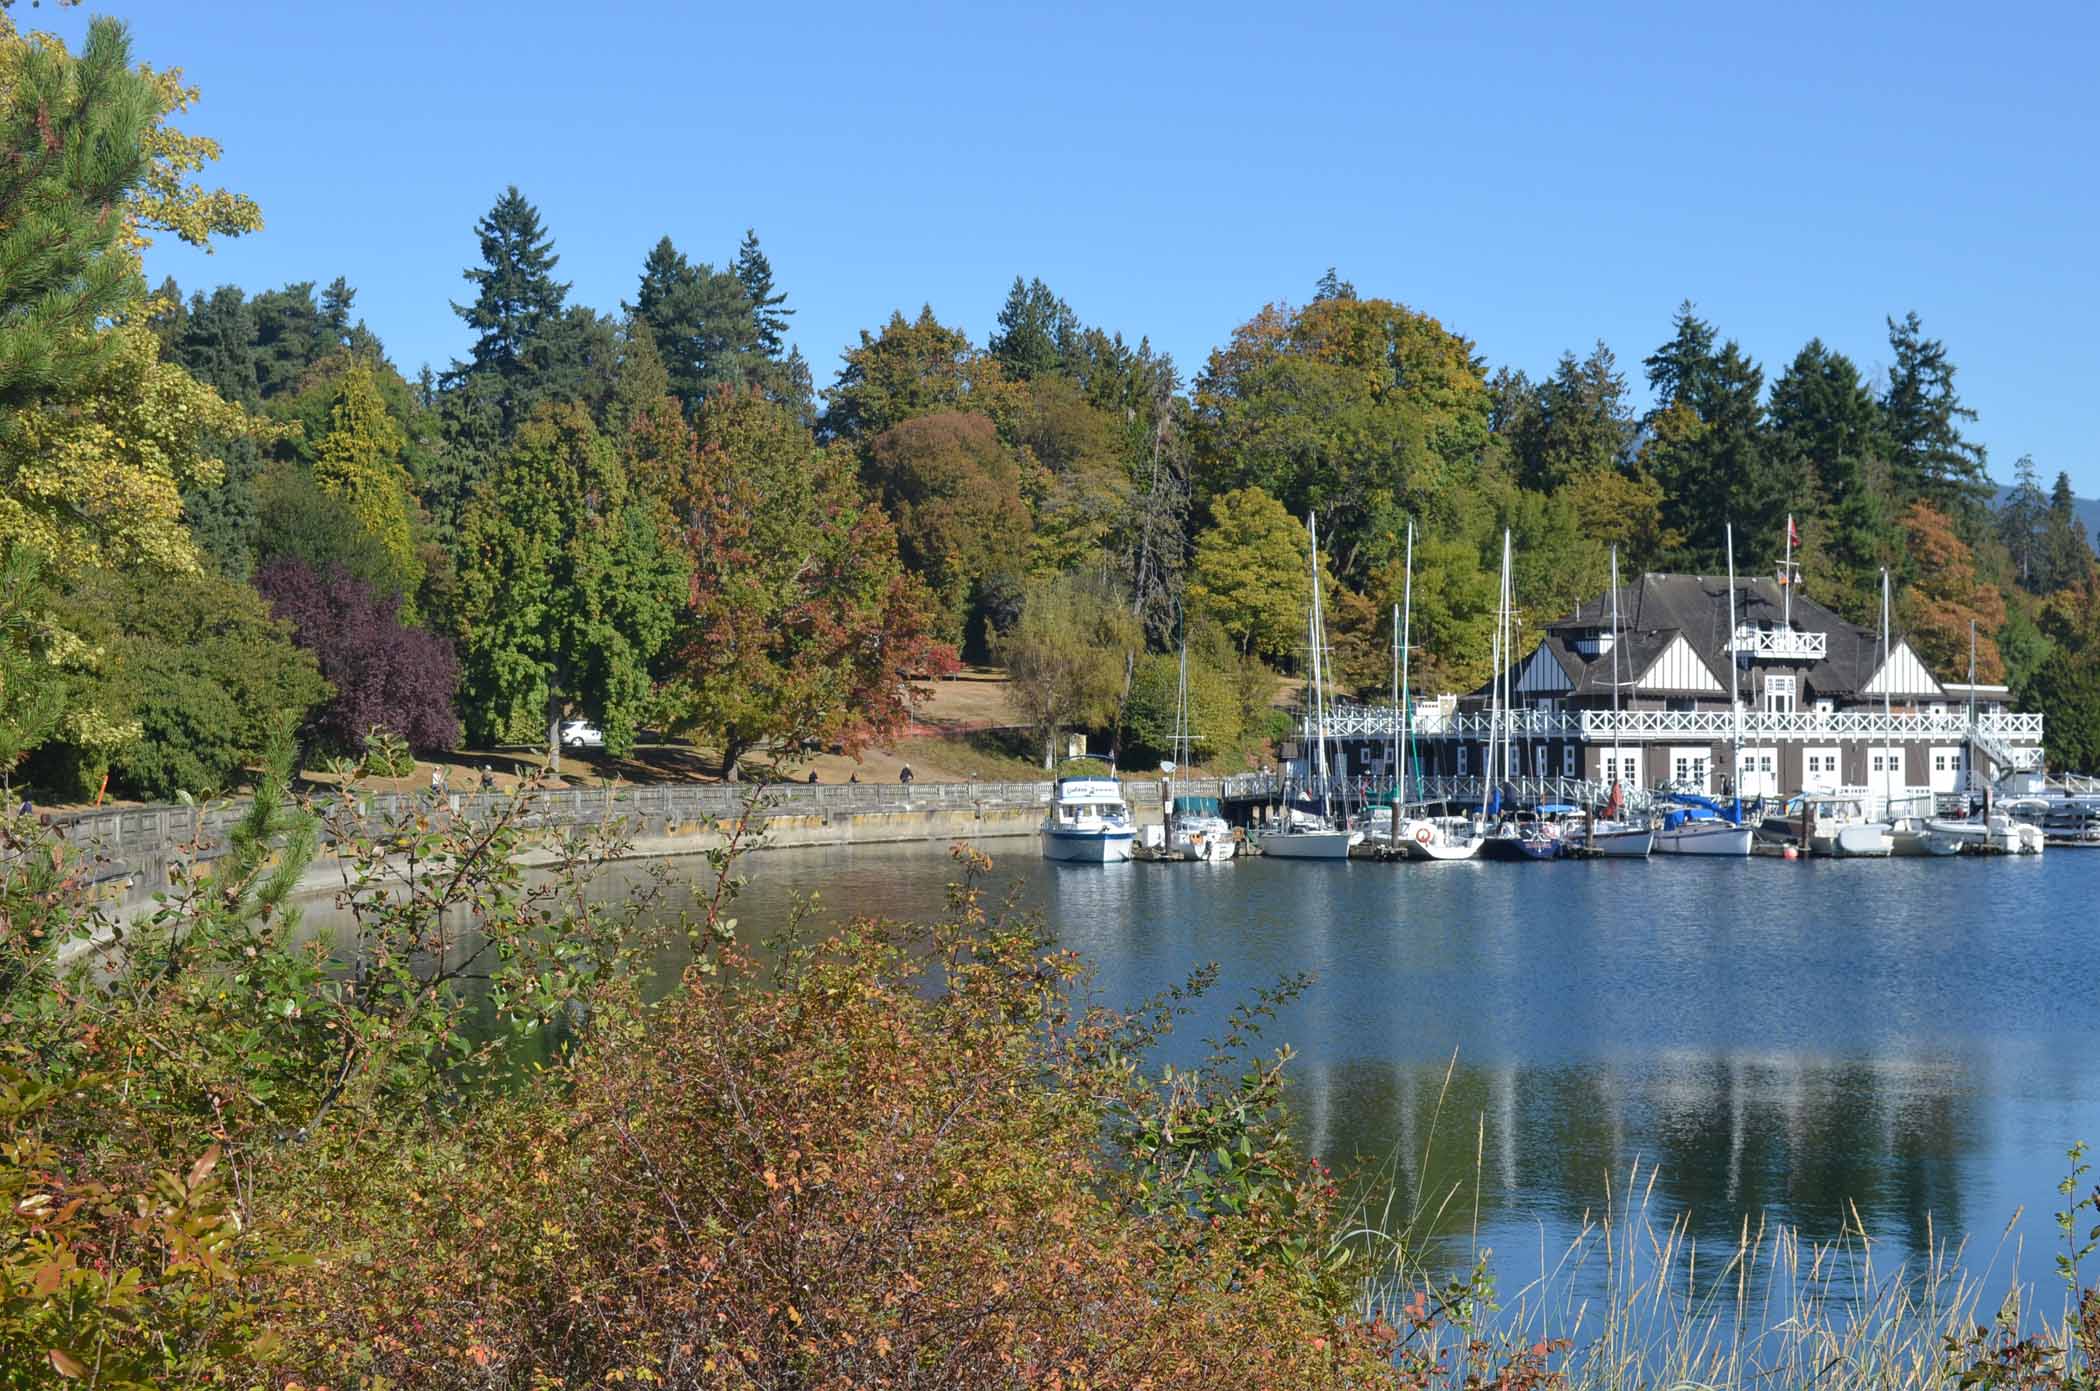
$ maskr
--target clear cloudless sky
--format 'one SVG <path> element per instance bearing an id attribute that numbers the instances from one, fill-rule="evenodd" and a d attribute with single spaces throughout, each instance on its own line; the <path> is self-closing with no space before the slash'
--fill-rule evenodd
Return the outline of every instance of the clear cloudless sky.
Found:
<path id="1" fill-rule="evenodd" d="M 268 228 L 204 256 L 162 246 L 148 266 L 190 288 L 349 277 L 366 318 L 405 373 L 464 354 L 470 337 L 448 308 L 478 250 L 471 225 L 513 181 L 539 206 L 577 299 L 608 311 L 633 294 L 643 254 L 664 233 L 695 259 L 727 260 L 746 226 L 758 228 L 821 388 L 858 332 L 925 303 L 982 341 L 1015 274 L 1041 277 L 1086 320 L 1170 351 L 1186 375 L 1266 301 L 1302 301 L 1330 263 L 1363 292 L 1402 299 L 1470 337 L 1488 362 L 1547 372 L 1561 351 L 1605 339 L 1644 396 L 1639 366 L 1685 297 L 1775 373 L 1813 335 L 1880 375 L 1888 362 L 1884 316 L 1914 309 L 1949 348 L 1998 478 L 2023 454 L 2100 494 L 2100 124 L 2094 100 L 2100 5 L 1850 4 L 1233 4 L 1101 6 L 439 2 L 312 4 L 113 0 L 145 62 L 183 66 L 205 96 L 181 124 L 225 144 L 213 178 L 260 200 Z M 78 35 L 86 12 L 17 7 L 16 22 Z"/>

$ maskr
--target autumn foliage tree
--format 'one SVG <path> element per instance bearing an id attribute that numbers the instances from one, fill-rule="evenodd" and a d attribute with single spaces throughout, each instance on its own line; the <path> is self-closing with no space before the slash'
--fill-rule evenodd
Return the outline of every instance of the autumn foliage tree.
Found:
<path id="1" fill-rule="evenodd" d="M 950 411 L 908 419 L 886 430 L 869 444 L 864 473 L 896 521 L 899 547 L 907 565 L 930 584 L 939 601 L 944 636 L 960 640 L 970 609 L 987 581 L 1002 575 L 1018 575 L 1025 568 L 1031 525 L 1029 510 L 1023 498 L 1019 464 L 989 418 L 979 414 Z"/>
<path id="2" fill-rule="evenodd" d="M 883 511 L 863 494 L 846 451 L 820 449 L 790 409 L 752 392 L 724 390 L 709 399 L 700 415 L 697 444 L 670 498 L 693 579 L 659 698 L 673 728 L 696 735 L 720 750 L 725 777 L 736 778 L 740 756 L 755 749 L 794 750 L 807 743 L 836 743 L 855 755 L 871 741 L 893 737 L 908 723 L 915 680 L 949 673 L 956 665 L 954 648 L 934 636 L 935 606 L 926 586 L 900 564 L 896 535 Z"/>
<path id="3" fill-rule="evenodd" d="M 1979 576 L 1973 551 L 1956 533 L 1950 518 L 1925 501 L 1912 501 L 1902 516 L 1910 581 L 1901 597 L 1900 616 L 1911 644 L 1932 671 L 1967 673 L 1972 625 L 1976 636 L 1976 680 L 1983 682 L 2002 682 L 2006 669 L 1995 637 L 2007 620 L 2003 591 Z"/>

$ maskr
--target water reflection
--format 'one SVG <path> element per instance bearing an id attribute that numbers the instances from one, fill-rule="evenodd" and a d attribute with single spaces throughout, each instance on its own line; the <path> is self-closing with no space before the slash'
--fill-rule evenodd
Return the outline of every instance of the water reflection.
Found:
<path id="1" fill-rule="evenodd" d="M 1011 884 L 1068 945 L 1094 960 L 1103 998 L 1130 1004 L 1216 961 L 1221 985 L 1168 1044 L 1169 1061 L 1192 1061 L 1233 1000 L 1302 971 L 1315 981 L 1271 1029 L 1296 1049 L 1294 1102 L 1308 1145 L 1329 1162 L 1390 1172 L 1401 1211 L 1457 1191 L 1436 1230 L 1455 1241 L 1480 1236 L 1505 1250 L 1556 1249 L 1640 1165 L 1658 1167 L 1652 1197 L 1705 1244 L 1731 1242 L 1745 1218 L 1791 1224 L 1815 1242 L 1845 1231 L 1852 1203 L 1874 1237 L 1907 1253 L 1964 1232 L 1990 1249 L 2017 1207 L 2029 1207 L 2024 1278 L 2047 1279 L 2054 1186 L 2071 1139 L 2100 1139 L 2100 1000 L 2089 965 L 2100 853 L 1998 861 L 1708 862 L 1394 866 L 1284 862 L 1170 866 L 1046 866 L 1028 841 L 993 843 L 995 891 Z M 797 896 L 816 893 L 816 925 L 856 912 L 909 919 L 940 912 L 954 863 L 940 846 L 790 851 L 749 858 L 750 885 L 736 909 L 748 940 L 782 927 Z"/>
<path id="2" fill-rule="evenodd" d="M 1653 1196 L 1705 1242 L 1732 1240 L 1746 1217 L 1792 1224 L 1814 1241 L 1845 1231 L 1852 1203 L 1875 1238 L 1914 1253 L 1962 1232 L 1991 1247 L 2017 1208 L 2029 1207 L 2026 1277 L 2047 1276 L 2048 1208 L 2069 1141 L 2100 1136 L 2100 1003 L 2088 963 L 2100 854 L 1967 862 L 1696 862 L 1411 866 L 1266 862 L 1178 866 L 1045 866 L 1019 841 L 993 855 L 1067 944 L 1098 962 L 1101 993 L 1125 1003 L 1183 979 L 1200 962 L 1220 963 L 1220 990 L 1170 1045 L 1175 1061 L 1192 1058 L 1230 1000 L 1302 970 L 1316 981 L 1273 1029 L 1297 1049 L 1295 1101 L 1308 1144 L 1331 1163 L 1391 1167 L 1402 1210 L 1458 1189 L 1439 1230 L 1471 1237 L 1476 1170 L 1482 1237 L 1558 1240 L 1603 1205 L 1636 1161 L 1658 1167 Z M 759 858 L 741 913 L 762 922 L 787 884 L 821 887 L 828 907 L 911 917 L 938 909 L 950 864 L 938 850 L 901 848 Z"/>

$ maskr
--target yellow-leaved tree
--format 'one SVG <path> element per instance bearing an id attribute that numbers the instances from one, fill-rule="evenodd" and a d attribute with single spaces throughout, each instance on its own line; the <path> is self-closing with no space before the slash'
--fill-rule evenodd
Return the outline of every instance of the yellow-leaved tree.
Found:
<path id="1" fill-rule="evenodd" d="M 196 572 L 200 559 L 183 518 L 183 490 L 212 484 L 223 471 L 207 440 L 271 431 L 159 356 L 139 257 L 154 233 L 165 230 L 194 245 L 260 228 L 260 215 L 251 199 L 198 185 L 192 176 L 219 153 L 216 143 L 166 124 L 198 97 L 179 72 L 134 65 L 126 27 L 111 19 L 94 20 L 76 56 L 54 35 L 23 32 L 0 10 L 0 136 L 11 156 L 0 163 L 0 562 L 21 579 L 20 592 L 44 596 L 100 569 Z M 41 602 L 10 629 L 11 653 L 0 711 L 63 709 L 59 723 L 0 730 L 0 747 L 18 759 L 47 737 L 74 745 L 94 764 L 140 732 L 137 723 L 85 693 L 101 663 L 101 651 Z"/>

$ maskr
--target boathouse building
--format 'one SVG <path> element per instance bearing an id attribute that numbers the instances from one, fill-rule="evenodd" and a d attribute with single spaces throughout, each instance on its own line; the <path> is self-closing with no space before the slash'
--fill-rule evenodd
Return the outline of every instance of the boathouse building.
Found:
<path id="1" fill-rule="evenodd" d="M 1727 579 L 1681 574 L 1647 574 L 1620 587 L 1616 638 L 1609 592 L 1551 624 L 1507 674 L 1512 710 L 1498 725 L 1490 720 L 1490 686 L 1460 697 L 1419 698 L 1412 711 L 1410 742 L 1420 775 L 1455 792 L 1484 769 L 1492 725 L 1503 732 L 1508 776 L 1624 783 L 1630 789 L 1672 788 L 1713 794 L 1775 795 L 1846 788 L 1951 794 L 1973 788 L 1972 769 L 1984 779 L 2041 766 L 2043 717 L 2010 711 L 2005 686 L 1963 684 L 1934 673 L 1899 634 L 1883 662 L 1881 638 L 1772 578 L 1737 579 L 1732 627 Z M 1388 779 L 1397 720 L 1391 706 L 1344 706 L 1329 711 L 1329 729 L 1351 774 Z"/>

